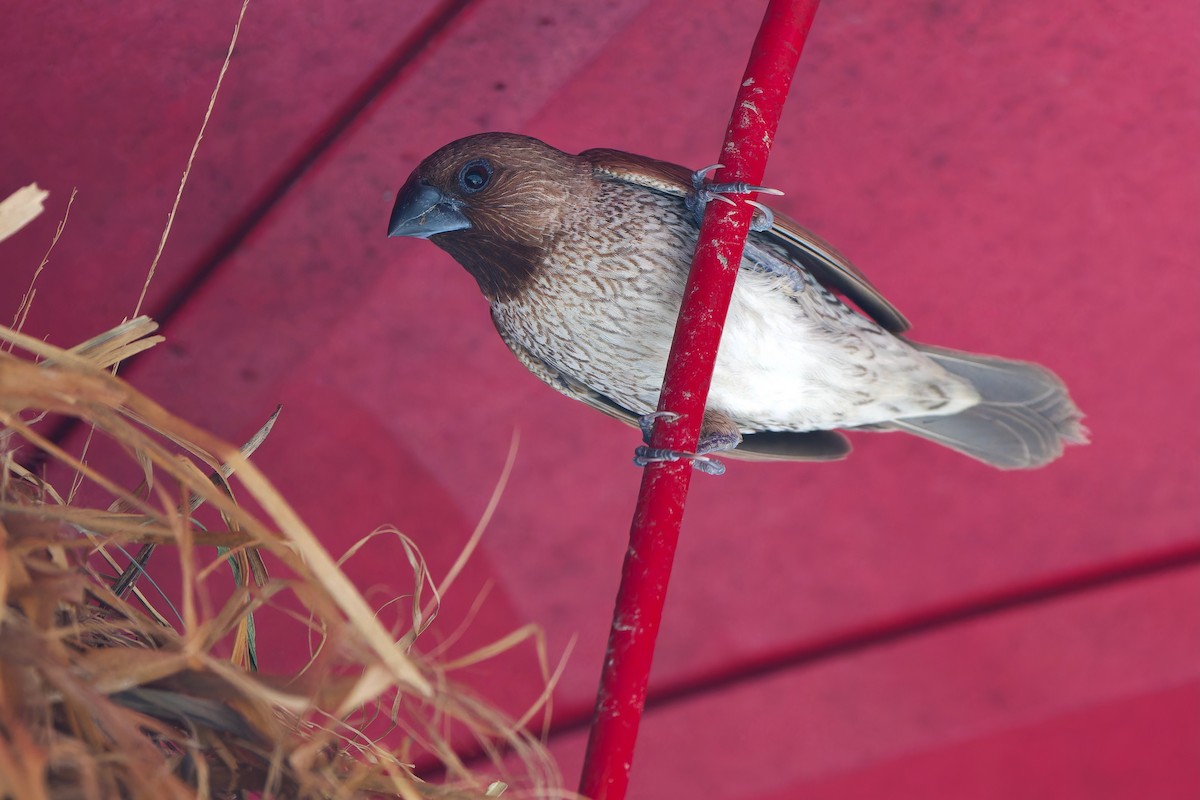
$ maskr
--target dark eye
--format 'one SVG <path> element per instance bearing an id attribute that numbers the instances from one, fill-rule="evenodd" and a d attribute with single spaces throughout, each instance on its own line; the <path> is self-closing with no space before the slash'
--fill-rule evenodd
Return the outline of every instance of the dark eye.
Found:
<path id="1" fill-rule="evenodd" d="M 462 167 L 458 177 L 459 185 L 464 193 L 473 194 L 487 187 L 491 179 L 493 172 L 492 166 L 486 159 L 477 159 L 469 162 Z"/>

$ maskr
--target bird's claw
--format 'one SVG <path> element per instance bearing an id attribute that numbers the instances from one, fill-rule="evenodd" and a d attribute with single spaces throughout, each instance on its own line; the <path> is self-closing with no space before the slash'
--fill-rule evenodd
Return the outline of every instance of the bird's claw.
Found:
<path id="1" fill-rule="evenodd" d="M 746 203 L 752 206 L 756 209 L 751 221 L 750 230 L 757 232 L 768 231 L 774 226 L 774 212 L 766 206 L 753 200 L 747 200 Z"/>
<path id="2" fill-rule="evenodd" d="M 670 422 L 678 420 L 680 415 L 674 412 L 668 411 L 657 411 L 638 417 L 638 423 L 645 443 L 649 445 L 654 423 L 660 419 Z"/>
<path id="3" fill-rule="evenodd" d="M 718 163 L 693 172 L 692 177 L 693 190 L 687 197 L 685 202 L 688 208 L 699 217 L 703 214 L 703 209 L 710 200 L 717 200 L 732 205 L 736 205 L 735 201 L 726 196 L 732 194 L 748 194 L 755 193 L 782 196 L 783 192 L 773 188 L 750 184 L 744 182 L 712 183 L 707 180 L 707 174 L 724 166 Z M 755 201 L 747 200 L 756 210 L 750 228 L 754 231 L 768 231 L 774 224 L 774 214 L 765 206 Z"/>
<path id="4" fill-rule="evenodd" d="M 651 463 L 690 460 L 697 469 L 707 474 L 720 475 L 725 472 L 725 466 L 719 461 L 710 457 L 706 454 L 735 448 L 741 440 L 740 434 L 712 434 L 702 437 L 697 446 L 697 453 L 649 447 L 654 423 L 660 419 L 672 422 L 679 419 L 680 415 L 670 411 L 657 411 L 639 417 L 638 421 L 646 446 L 636 448 L 633 461 L 636 466 L 643 467 Z"/>
<path id="5" fill-rule="evenodd" d="M 645 446 L 636 448 L 633 462 L 636 466 L 644 467 L 651 463 L 662 462 L 672 462 L 682 460 L 690 460 L 695 469 L 710 475 L 722 475 L 726 469 L 723 463 L 713 458 L 695 453 Z"/>

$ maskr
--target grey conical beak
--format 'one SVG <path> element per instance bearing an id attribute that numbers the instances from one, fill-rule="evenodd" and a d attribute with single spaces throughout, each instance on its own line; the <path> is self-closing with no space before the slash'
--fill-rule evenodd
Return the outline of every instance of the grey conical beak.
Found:
<path id="1" fill-rule="evenodd" d="M 462 212 L 463 202 L 447 196 L 435 187 L 423 181 L 414 173 L 399 191 L 389 220 L 388 237 L 402 236 L 425 238 L 441 233 L 470 228 L 472 224 Z"/>

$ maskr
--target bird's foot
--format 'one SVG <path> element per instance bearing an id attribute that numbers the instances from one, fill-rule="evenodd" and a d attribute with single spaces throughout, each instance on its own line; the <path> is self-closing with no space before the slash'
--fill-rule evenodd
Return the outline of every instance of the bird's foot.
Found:
<path id="1" fill-rule="evenodd" d="M 696 453 L 643 446 L 636 448 L 633 462 L 636 466 L 644 467 L 651 463 L 662 462 L 672 462 L 682 460 L 690 460 L 696 469 L 709 475 L 722 475 L 725 471 L 725 465 L 718 460 Z"/>
<path id="2" fill-rule="evenodd" d="M 750 231 L 760 232 L 770 230 L 774 225 L 774 212 L 766 206 L 756 201 L 747 200 L 746 203 L 752 206 L 756 209 L 753 215 L 750 227 Z"/>
<path id="3" fill-rule="evenodd" d="M 657 411 L 643 415 L 638 418 L 638 423 L 642 433 L 643 441 L 647 444 L 649 444 L 654 424 L 657 420 L 662 419 L 668 422 L 673 422 L 679 419 L 680 415 L 674 412 L 668 411 Z"/>
<path id="4" fill-rule="evenodd" d="M 636 448 L 633 461 L 636 466 L 643 467 L 651 463 L 690 460 L 696 469 L 709 475 L 721 475 L 726 471 L 723 463 L 706 454 L 734 449 L 740 442 L 742 437 L 737 433 L 714 433 L 702 437 L 695 453 L 648 446 L 653 426 L 658 419 L 665 419 L 672 422 L 680 416 L 667 410 L 644 415 L 639 418 L 639 425 L 643 433 L 643 438 L 647 445 Z"/>
<path id="5" fill-rule="evenodd" d="M 708 202 L 714 199 L 732 205 L 736 205 L 735 201 L 726 196 L 730 194 L 746 194 L 755 193 L 782 196 L 783 192 L 777 189 L 740 182 L 724 183 L 712 183 L 707 180 L 707 174 L 724 166 L 720 164 L 715 164 L 696 171 L 692 175 L 693 190 L 685 200 L 686 207 L 695 214 L 698 222 Z M 745 201 L 756 209 L 750 227 L 752 231 L 767 231 L 774 225 L 774 214 L 769 208 L 755 201 Z"/>

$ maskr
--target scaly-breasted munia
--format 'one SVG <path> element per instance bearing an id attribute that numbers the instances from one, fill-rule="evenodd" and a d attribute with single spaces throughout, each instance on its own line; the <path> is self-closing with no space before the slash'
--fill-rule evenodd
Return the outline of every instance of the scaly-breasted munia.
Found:
<path id="1" fill-rule="evenodd" d="M 398 193 L 388 235 L 427 238 L 455 258 L 479 283 L 502 339 L 529 371 L 557 390 L 632 425 L 654 411 L 699 226 L 693 173 L 684 167 L 615 150 L 595 149 L 572 156 L 526 136 L 490 132 L 452 142 L 422 161 Z M 1039 365 L 929 346 L 904 337 L 908 322 L 855 267 L 829 245 L 784 216 L 766 214 L 767 229 L 750 232 L 726 319 L 700 440 L 735 448 L 728 455 L 756 459 L 822 460 L 844 457 L 851 447 L 836 429 L 899 430 L 920 436 L 1000 468 L 1033 468 L 1059 457 L 1065 444 L 1086 442 L 1080 414 L 1058 377 Z M 855 312 L 837 293 L 866 313 Z"/>

